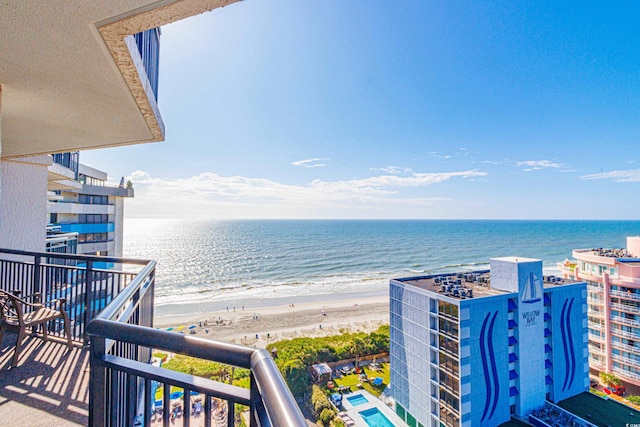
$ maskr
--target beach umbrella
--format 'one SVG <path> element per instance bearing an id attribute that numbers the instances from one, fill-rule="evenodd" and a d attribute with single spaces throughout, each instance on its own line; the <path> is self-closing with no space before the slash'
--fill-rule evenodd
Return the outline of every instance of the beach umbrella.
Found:
<path id="1" fill-rule="evenodd" d="M 170 394 L 170 398 L 171 400 L 178 399 L 182 398 L 184 394 L 184 392 L 182 391 L 175 391 Z"/>
<path id="2" fill-rule="evenodd" d="M 191 325 L 187 328 L 189 329 L 193 329 L 196 328 L 196 325 Z"/>
<path id="3" fill-rule="evenodd" d="M 180 326 L 175 329 L 179 331 L 185 328 L 185 326 L 183 325 Z"/>
<path id="4" fill-rule="evenodd" d="M 174 328 L 172 327 L 170 327 L 165 329 L 168 331 L 172 331 Z"/>

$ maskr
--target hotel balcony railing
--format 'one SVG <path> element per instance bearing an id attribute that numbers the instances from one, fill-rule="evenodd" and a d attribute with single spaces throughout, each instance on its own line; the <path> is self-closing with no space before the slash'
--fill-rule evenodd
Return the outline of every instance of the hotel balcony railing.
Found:
<path id="1" fill-rule="evenodd" d="M 605 350 L 601 348 L 596 347 L 591 345 L 589 345 L 588 349 L 590 353 L 598 354 L 602 355 L 606 354 Z"/>
<path id="2" fill-rule="evenodd" d="M 618 349 L 629 352 L 640 354 L 640 347 L 636 347 L 621 343 L 616 341 L 612 341 L 611 346 Z"/>
<path id="3" fill-rule="evenodd" d="M 622 324 L 634 327 L 640 327 L 640 321 L 619 316 L 611 316 L 611 321 L 615 323 Z"/>
<path id="4" fill-rule="evenodd" d="M 588 329 L 595 330 L 602 330 L 604 326 L 601 324 L 594 322 L 589 321 L 588 324 Z"/>
<path id="5" fill-rule="evenodd" d="M 627 312 L 636 314 L 640 314 L 640 310 L 637 306 L 633 306 L 624 304 L 611 303 L 610 306 L 613 309 Z"/>
<path id="6" fill-rule="evenodd" d="M 640 380 L 640 373 L 625 370 L 618 367 L 612 366 L 612 371 L 617 374 L 621 377 L 623 378 L 625 377 L 637 380 Z"/>
<path id="7" fill-rule="evenodd" d="M 589 365 L 593 367 L 597 367 L 604 368 L 606 367 L 606 363 L 603 361 L 589 357 Z"/>
<path id="8" fill-rule="evenodd" d="M 613 290 L 610 290 L 610 295 L 619 297 L 627 299 L 631 299 L 640 301 L 640 294 L 638 294 L 630 292 L 625 292 Z"/>
<path id="9" fill-rule="evenodd" d="M 30 252 L 0 249 L 0 284 L 3 290 L 20 291 L 23 295 L 39 293 L 44 301 L 65 297 L 73 325 L 72 332 L 75 340 L 89 346 L 91 356 L 89 384 L 89 426 L 116 426 L 151 425 L 154 385 L 164 385 L 163 407 L 169 409 L 171 385 L 184 388 L 182 400 L 183 408 L 191 408 L 191 391 L 203 394 L 204 426 L 212 425 L 213 399 L 220 399 L 226 406 L 226 426 L 234 426 L 234 408 L 237 403 L 249 407 L 252 427 L 303 427 L 307 424 L 273 360 L 265 350 L 217 342 L 154 329 L 153 322 L 155 274 L 155 262 L 129 259 Z M 209 360 L 250 370 L 250 388 L 246 389 L 164 369 L 150 364 L 152 350 L 162 350 Z M 138 267 L 136 272 L 94 269 L 92 264 L 100 262 L 114 263 L 120 268 Z M 164 410 L 161 422 L 163 426 L 170 426 L 170 410 Z M 190 411 L 186 410 L 182 419 L 183 425 L 188 427 L 191 420 Z M 54 324 L 50 334 L 59 334 Z"/>
<path id="10" fill-rule="evenodd" d="M 68 152 L 66 153 L 62 153 L 52 154 L 53 162 L 65 167 L 73 171 L 75 175 L 75 179 L 78 180 L 79 164 L 79 152 Z"/>
<path id="11" fill-rule="evenodd" d="M 604 336 L 598 335 L 590 331 L 589 332 L 589 340 L 592 341 L 602 342 L 606 342 L 606 338 Z"/>
<path id="12" fill-rule="evenodd" d="M 41 301 L 45 302 L 61 298 L 66 299 L 66 306 L 72 325 L 72 334 L 74 340 L 87 344 L 86 325 L 114 298 L 133 281 L 148 262 L 143 260 L 88 256 L 61 253 L 41 252 L 32 252 L 4 249 L 0 249 L 0 289 L 12 292 L 18 291 L 23 296 L 39 294 Z M 93 265 L 105 262 L 117 263 L 119 269 L 96 269 Z M 51 331 L 55 334 L 62 332 Z"/>
<path id="13" fill-rule="evenodd" d="M 631 366 L 632 366 L 637 369 L 640 369 L 640 361 L 635 360 L 617 355 L 611 355 L 612 360 L 616 361 L 617 362 Z"/>
<path id="14" fill-rule="evenodd" d="M 604 300 L 600 298 L 593 298 L 588 296 L 587 299 L 587 303 L 589 304 L 602 305 L 604 304 Z"/>
<path id="15" fill-rule="evenodd" d="M 614 335 L 621 337 L 628 338 L 634 340 L 639 340 L 640 338 L 640 334 L 621 330 L 616 328 L 611 328 L 611 334 Z"/>

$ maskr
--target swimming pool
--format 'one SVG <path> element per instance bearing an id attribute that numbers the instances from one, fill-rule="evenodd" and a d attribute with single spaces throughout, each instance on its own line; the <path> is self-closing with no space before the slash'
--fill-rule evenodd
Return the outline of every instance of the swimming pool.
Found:
<path id="1" fill-rule="evenodd" d="M 383 413 L 377 408 L 372 408 L 358 413 L 370 427 L 395 427 Z"/>
<path id="2" fill-rule="evenodd" d="M 347 399 L 352 406 L 356 406 L 367 403 L 369 402 L 367 398 L 361 394 L 357 394 L 359 395 L 351 396 L 347 397 Z"/>

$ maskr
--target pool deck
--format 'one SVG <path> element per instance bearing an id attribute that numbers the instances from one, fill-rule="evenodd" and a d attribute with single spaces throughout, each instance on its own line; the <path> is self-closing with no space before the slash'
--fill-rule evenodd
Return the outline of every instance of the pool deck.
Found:
<path id="1" fill-rule="evenodd" d="M 377 408 L 394 426 L 405 427 L 406 425 L 389 407 L 375 396 L 364 390 L 357 390 L 359 391 L 344 395 L 342 401 L 342 406 L 343 410 L 340 414 L 346 414 L 354 423 L 358 427 L 370 427 L 360 415 L 359 413 L 368 409 Z M 359 395 L 363 396 L 368 402 L 359 404 L 354 407 L 347 398 Z"/>

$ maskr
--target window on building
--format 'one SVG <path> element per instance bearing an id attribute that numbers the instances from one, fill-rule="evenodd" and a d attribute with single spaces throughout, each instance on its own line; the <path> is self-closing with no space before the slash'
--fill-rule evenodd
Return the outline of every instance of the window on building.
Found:
<path id="1" fill-rule="evenodd" d="M 106 205 L 108 204 L 108 196 L 107 196 L 81 194 L 78 197 L 78 203 L 83 204 Z"/>
<path id="2" fill-rule="evenodd" d="M 458 356 L 458 342 L 446 336 L 440 334 L 439 339 L 439 348 L 444 350 L 453 355 Z"/>
<path id="3" fill-rule="evenodd" d="M 438 301 L 438 304 L 439 314 L 458 319 L 459 316 L 458 311 L 458 307 L 457 305 L 442 301 Z"/>
<path id="4" fill-rule="evenodd" d="M 443 333 L 456 338 L 458 337 L 458 323 L 443 318 L 439 318 L 439 332 Z"/>
<path id="5" fill-rule="evenodd" d="M 451 391 L 457 396 L 459 396 L 459 379 L 454 376 L 448 373 L 444 370 L 440 370 L 440 377 L 439 384 L 445 387 Z"/>
<path id="6" fill-rule="evenodd" d="M 78 217 L 78 224 L 103 224 L 108 223 L 109 217 L 108 219 L 108 214 L 79 214 Z"/>
<path id="7" fill-rule="evenodd" d="M 459 377 L 459 365 L 457 360 L 446 354 L 440 351 L 439 356 L 439 367 L 446 369 L 449 373 L 455 375 L 453 376 Z"/>

